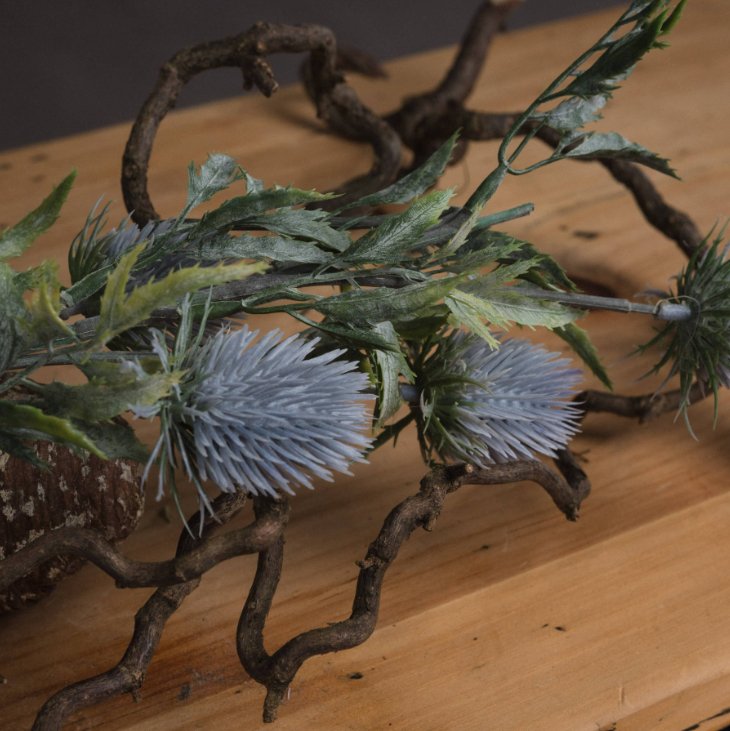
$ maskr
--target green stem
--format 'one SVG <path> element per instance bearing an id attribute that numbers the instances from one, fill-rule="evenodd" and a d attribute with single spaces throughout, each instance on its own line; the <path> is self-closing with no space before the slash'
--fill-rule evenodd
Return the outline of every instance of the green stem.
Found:
<path id="1" fill-rule="evenodd" d="M 603 47 L 620 27 L 632 19 L 636 13 L 630 9 L 625 11 L 604 35 L 589 49 L 583 53 L 551 82 L 545 89 L 521 114 L 514 123 L 500 145 L 498 156 L 498 166 L 482 182 L 466 203 L 465 208 L 473 212 L 481 209 L 492 196 L 507 173 L 520 174 L 524 171 L 511 167 L 518 157 L 537 132 L 537 128 L 530 129 L 513 152 L 508 155 L 508 149 L 515 137 L 542 104 L 560 96 L 558 89 L 595 53 Z"/>
<path id="2" fill-rule="evenodd" d="M 582 309 L 600 310 L 649 315 L 667 321 L 682 321 L 691 319 L 694 315 L 694 311 L 688 303 L 666 300 L 661 300 L 655 304 L 644 304 L 625 299 L 599 296 L 553 290 L 546 290 L 535 287 L 519 286 L 518 291 L 522 294 L 546 301 L 552 301 Z"/>

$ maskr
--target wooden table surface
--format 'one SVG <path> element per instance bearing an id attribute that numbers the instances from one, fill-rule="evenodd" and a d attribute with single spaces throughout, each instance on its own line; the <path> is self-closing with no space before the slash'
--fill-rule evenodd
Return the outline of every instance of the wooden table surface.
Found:
<path id="1" fill-rule="evenodd" d="M 590 416 L 573 446 L 585 456 L 594 487 L 577 524 L 568 523 L 534 484 L 466 488 L 450 497 L 433 533 L 415 534 L 387 576 L 378 630 L 361 648 L 308 661 L 297 678 L 275 729 L 547 730 L 710 731 L 730 724 L 730 494 L 728 487 L 730 417 L 724 412 L 713 432 L 709 403 L 691 410 L 698 442 L 670 415 L 642 427 L 617 418 Z M 692 0 L 668 50 L 650 54 L 607 110 L 605 125 L 671 157 L 684 182 L 652 176 L 672 203 L 694 215 L 703 231 L 730 215 L 730 55 L 727 48 L 728 0 Z M 126 695 L 82 712 L 68 726 L 75 729 L 259 729 L 263 690 L 238 666 L 234 630 L 255 561 L 247 556 L 215 568 L 170 622 L 137 703 Z M 296 632 L 348 615 L 359 559 L 390 507 L 415 490 L 424 471 L 412 433 L 391 450 L 381 451 L 352 477 L 295 497 L 283 581 L 275 602 L 267 639 L 272 648 Z M 264 180 L 325 189 L 369 165 L 369 147 L 333 138 L 321 129 L 299 89 L 283 89 L 274 100 L 238 98 L 174 114 L 164 123 L 153 157 L 150 188 L 162 214 L 177 212 L 183 200 L 187 162 L 202 162 L 209 151 L 226 151 Z M 534 201 L 537 211 L 510 229 L 555 255 L 576 276 L 592 279 L 623 297 L 663 284 L 683 266 L 679 252 L 645 224 L 628 196 L 599 166 L 567 163 L 506 183 L 494 207 Z M 133 613 L 150 591 L 115 589 L 110 578 L 88 566 L 39 605 L 0 622 L 0 728 L 26 729 L 45 698 L 69 682 L 103 671 L 118 660 L 131 632 Z M 51 255 L 60 261 L 89 209 L 101 194 L 115 199 L 112 222 L 123 216 L 117 179 L 127 124 L 0 155 L 0 222 L 14 223 L 74 166 L 79 179 L 59 223 L 26 258 L 27 265 Z M 474 107 L 497 110 L 520 108 L 569 60 L 595 40 L 614 14 L 604 13 L 500 36 L 473 100 Z M 596 313 L 586 322 L 621 391 L 639 393 L 652 386 L 636 379 L 650 363 L 626 355 L 652 331 L 648 320 Z M 402 95 L 432 86 L 451 55 L 446 50 L 392 62 L 389 82 L 356 81 L 365 100 L 380 111 L 392 108 Z M 172 555 L 179 524 L 166 523 L 153 503 L 136 533 L 123 544 L 128 555 L 149 560 Z M 480 144 L 445 176 L 444 185 L 457 185 L 463 199 L 494 163 L 495 145 Z M 22 115 L 22 99 L 10 105 Z M 557 350 L 561 342 L 544 335 Z"/>

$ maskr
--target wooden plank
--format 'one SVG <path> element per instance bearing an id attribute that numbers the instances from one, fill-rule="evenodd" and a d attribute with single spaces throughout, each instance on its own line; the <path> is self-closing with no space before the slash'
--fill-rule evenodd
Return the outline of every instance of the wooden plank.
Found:
<path id="1" fill-rule="evenodd" d="M 587 451 L 594 490 L 577 525 L 566 523 L 539 489 L 528 485 L 465 489 L 451 497 L 434 533 L 414 536 L 387 577 L 380 627 L 364 647 L 307 663 L 292 690 L 292 701 L 281 710 L 280 728 L 373 729 L 602 729 L 684 728 L 720 712 L 730 664 L 726 580 L 728 498 L 725 475 L 729 422 L 725 414 L 712 432 L 709 404 L 692 411 L 699 443 L 669 416 L 643 427 L 604 417 L 589 418 L 575 448 Z M 669 51 L 649 57 L 607 112 L 607 125 L 671 157 L 686 182 L 656 180 L 673 202 L 692 212 L 705 230 L 728 213 L 730 63 L 724 36 L 730 9 L 724 0 L 691 3 Z M 170 623 L 138 704 L 122 697 L 79 714 L 72 728 L 142 729 L 258 727 L 262 689 L 246 678 L 235 657 L 234 628 L 254 564 L 238 559 L 214 570 Z M 412 433 L 396 449 L 381 453 L 352 477 L 296 497 L 284 575 L 267 638 L 272 648 L 294 632 L 345 616 L 352 595 L 356 566 L 389 508 L 416 488 L 423 470 Z M 185 164 L 212 149 L 230 152 L 265 180 L 325 188 L 369 165 L 369 148 L 322 135 L 301 92 L 287 88 L 275 100 L 237 99 L 174 114 L 164 125 L 151 170 L 153 197 L 162 212 L 175 212 L 184 194 Z M 661 285 L 682 266 L 681 256 L 643 223 L 627 196 L 596 165 L 563 165 L 508 183 L 494 207 L 534 200 L 539 205 L 534 217 L 514 223 L 511 230 L 556 254 L 572 273 L 592 279 L 624 296 Z M 118 590 L 93 567 L 67 580 L 46 603 L 0 621 L 0 701 L 4 729 L 27 728 L 42 700 L 64 684 L 104 670 L 119 658 L 130 632 L 133 612 L 150 592 Z M 103 192 L 117 197 L 118 168 L 126 125 L 0 155 L 0 220 L 16 221 L 74 165 L 80 180 L 58 225 L 24 261 L 29 265 L 49 255 L 61 259 L 91 204 Z M 606 26 L 610 13 L 513 33 L 498 40 L 473 104 L 497 110 L 518 108 Z M 649 323 L 601 313 L 587 323 L 623 390 L 645 391 L 651 384 L 636 381 L 648 364 L 623 357 L 651 332 Z M 357 81 L 364 98 L 380 109 L 391 108 L 404 93 L 429 87 L 451 53 L 441 50 L 391 64 L 392 83 Z M 131 555 L 153 559 L 171 554 L 178 529 L 152 508 L 124 547 Z M 483 144 L 447 174 L 445 185 L 458 185 L 463 196 L 493 164 L 494 145 Z M 577 230 L 598 233 L 591 241 L 575 235 Z M 700 731 L 720 727 L 706 720 Z M 111 221 L 124 215 L 116 204 Z"/>

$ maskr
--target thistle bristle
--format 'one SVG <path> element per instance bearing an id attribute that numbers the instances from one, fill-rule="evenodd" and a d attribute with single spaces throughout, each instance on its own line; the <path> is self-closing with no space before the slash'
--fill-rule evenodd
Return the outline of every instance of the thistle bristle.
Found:
<path id="1" fill-rule="evenodd" d="M 443 458 L 462 460 L 477 466 L 514 459 L 531 458 L 537 453 L 553 456 L 578 430 L 580 410 L 569 401 L 574 394 L 582 373 L 569 367 L 569 361 L 530 342 L 511 339 L 502 342 L 497 350 L 492 350 L 481 338 L 454 331 L 440 345 L 428 360 L 421 377 L 424 405 L 430 416 L 425 423 L 426 436 L 432 449 Z"/>

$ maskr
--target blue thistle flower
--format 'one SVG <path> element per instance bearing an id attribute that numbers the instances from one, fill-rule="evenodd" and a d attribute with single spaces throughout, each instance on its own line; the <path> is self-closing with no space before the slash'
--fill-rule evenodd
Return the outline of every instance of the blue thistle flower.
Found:
<path id="1" fill-rule="evenodd" d="M 568 368 L 569 362 L 537 345 L 515 339 L 503 341 L 498 349 L 493 349 L 479 337 L 455 331 L 445 338 L 427 359 L 418 378 L 424 434 L 428 448 L 441 456 L 480 466 L 495 462 L 532 457 L 536 453 L 554 456 L 578 430 L 580 411 L 569 402 L 582 375 L 579 370 Z"/>
<path id="2" fill-rule="evenodd" d="M 344 350 L 334 350 L 312 357 L 317 341 L 294 336 L 284 339 L 277 329 L 256 340 L 258 332 L 244 327 L 238 331 L 221 330 L 192 355 L 188 381 L 182 388 L 180 406 L 173 419 L 189 430 L 185 448 L 181 450 L 188 474 L 196 480 L 212 480 L 221 490 L 229 492 L 241 487 L 253 494 L 293 493 L 292 484 L 312 488 L 311 475 L 331 482 L 333 471 L 349 474 L 348 467 L 354 461 L 364 462 L 363 453 L 370 445 L 370 439 L 363 432 L 369 428 L 371 417 L 363 402 L 373 397 L 362 392 L 369 387 L 368 377 L 359 371 L 356 363 L 339 359 Z"/>

